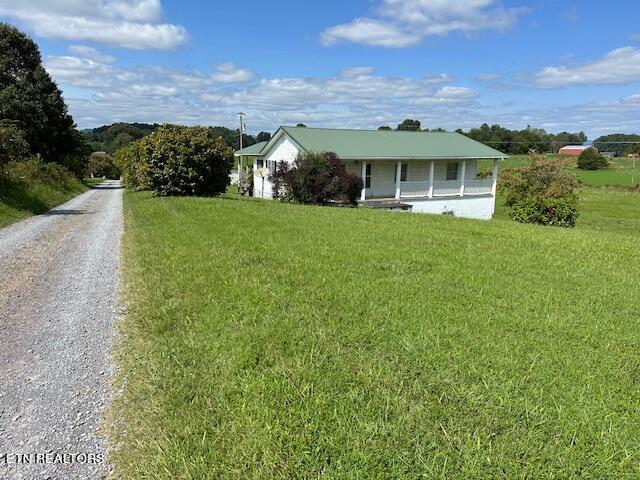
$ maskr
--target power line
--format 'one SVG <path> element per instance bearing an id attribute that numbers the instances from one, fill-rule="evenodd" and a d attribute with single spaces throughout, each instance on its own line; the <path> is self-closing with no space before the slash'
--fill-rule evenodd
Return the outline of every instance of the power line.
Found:
<path id="1" fill-rule="evenodd" d="M 474 139 L 473 137 L 468 137 L 485 144 L 516 144 L 523 143 L 544 144 L 561 143 L 565 143 L 565 141 L 556 140 L 542 141 L 521 140 L 519 141 L 486 141 Z M 621 144 L 640 144 L 640 141 L 631 141 L 609 142 L 602 142 L 600 141 L 596 142 L 592 142 L 600 145 Z M 578 142 L 572 143 L 567 143 L 567 145 L 573 145 Z M 581 144 L 582 147 L 586 145 Z"/>

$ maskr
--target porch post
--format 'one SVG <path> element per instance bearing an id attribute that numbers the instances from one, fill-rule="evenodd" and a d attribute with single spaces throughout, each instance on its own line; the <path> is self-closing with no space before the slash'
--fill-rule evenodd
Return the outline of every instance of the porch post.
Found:
<path id="1" fill-rule="evenodd" d="M 435 160 L 432 159 L 430 163 L 429 170 L 429 190 L 428 197 L 431 198 L 433 197 L 434 185 L 434 176 Z"/>
<path id="2" fill-rule="evenodd" d="M 461 173 L 461 177 L 460 196 L 464 196 L 465 186 L 466 166 L 467 161 L 466 159 L 462 161 Z"/>
<path id="3" fill-rule="evenodd" d="M 361 170 L 361 174 L 363 185 L 363 187 L 361 193 L 361 201 L 365 201 L 366 197 L 366 166 L 367 164 L 364 160 L 362 163 Z"/>
<path id="4" fill-rule="evenodd" d="M 499 161 L 498 159 L 494 159 L 493 163 L 492 172 L 492 182 L 491 195 L 495 197 L 496 196 L 497 186 L 497 180 Z"/>
<path id="5" fill-rule="evenodd" d="M 395 184 L 396 188 L 395 197 L 396 199 L 400 199 L 401 191 L 400 185 L 401 175 L 401 161 L 398 161 L 396 167 L 396 173 Z"/>

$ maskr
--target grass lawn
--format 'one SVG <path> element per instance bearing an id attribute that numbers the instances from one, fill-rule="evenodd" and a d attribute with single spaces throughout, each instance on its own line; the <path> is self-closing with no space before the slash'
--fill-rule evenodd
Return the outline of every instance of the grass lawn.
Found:
<path id="1" fill-rule="evenodd" d="M 640 159 L 636 159 L 636 166 L 635 175 L 632 175 L 633 167 L 632 159 L 619 157 L 609 160 L 610 168 L 594 171 L 590 171 L 580 170 L 576 168 L 569 170 L 573 173 L 585 184 L 593 186 L 632 186 L 632 178 L 634 183 L 640 183 Z"/>
<path id="2" fill-rule="evenodd" d="M 60 204 L 87 190 L 87 186 L 73 177 L 67 172 L 60 172 L 60 167 L 52 164 L 41 164 L 37 162 L 29 161 L 15 163 L 0 179 L 0 228 L 31 216 L 43 213 Z"/>
<path id="3" fill-rule="evenodd" d="M 500 220 L 487 222 L 366 210 L 296 206 L 255 199 L 154 198 L 148 193 L 125 193 L 124 292 L 129 314 L 121 321 L 121 341 L 116 356 L 127 386 L 114 403 L 114 418 L 124 420 L 113 434 L 117 478 L 365 478 L 638 478 L 640 474 L 640 316 L 640 246 L 632 207 L 611 206 L 625 217 L 620 225 L 589 192 L 582 199 L 590 206 L 583 225 L 573 230 L 528 226 Z"/>

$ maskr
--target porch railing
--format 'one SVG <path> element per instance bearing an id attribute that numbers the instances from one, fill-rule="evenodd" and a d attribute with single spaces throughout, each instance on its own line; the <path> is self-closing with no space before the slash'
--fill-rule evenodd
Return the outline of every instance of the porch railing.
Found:
<path id="1" fill-rule="evenodd" d="M 490 179 L 482 179 L 478 180 L 465 180 L 465 187 L 464 191 L 465 195 L 490 194 L 492 193 L 492 189 L 493 181 Z"/>
<path id="2" fill-rule="evenodd" d="M 400 182 L 400 198 L 417 197 L 428 197 L 431 185 L 429 181 L 423 182 Z M 449 181 L 433 181 L 433 197 L 450 196 L 459 196 L 461 192 L 462 182 L 458 180 L 453 180 Z M 464 195 L 469 195 L 492 194 L 492 180 L 482 179 L 478 180 L 464 180 Z"/>
<path id="3" fill-rule="evenodd" d="M 429 194 L 430 185 L 429 182 L 401 182 L 400 187 L 401 193 L 401 197 L 419 197 L 428 196 Z"/>
<path id="4" fill-rule="evenodd" d="M 461 181 L 455 180 L 448 181 L 434 181 L 433 196 L 453 196 L 460 195 L 461 185 Z"/>

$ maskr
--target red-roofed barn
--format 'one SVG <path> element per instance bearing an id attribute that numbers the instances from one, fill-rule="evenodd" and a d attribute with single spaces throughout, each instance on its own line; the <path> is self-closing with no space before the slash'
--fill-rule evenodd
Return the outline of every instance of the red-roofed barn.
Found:
<path id="1" fill-rule="evenodd" d="M 579 156 L 583 152 L 588 149 L 592 149 L 598 152 L 597 148 L 593 146 L 571 145 L 567 145 L 559 150 L 559 154 L 564 155 L 568 155 Z"/>

